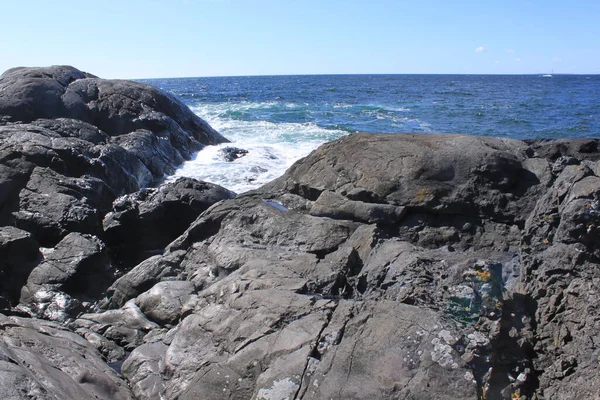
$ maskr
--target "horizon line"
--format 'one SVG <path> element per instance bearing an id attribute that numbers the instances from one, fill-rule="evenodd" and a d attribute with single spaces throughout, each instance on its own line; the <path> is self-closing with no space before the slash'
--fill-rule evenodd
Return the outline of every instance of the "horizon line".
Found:
<path id="1" fill-rule="evenodd" d="M 144 78 L 106 78 L 109 79 L 140 80 L 175 79 L 217 78 L 234 78 L 257 77 L 271 77 L 314 76 L 391 76 L 414 75 L 441 76 L 539 76 L 548 75 L 548 72 L 540 72 L 536 73 L 310 73 L 288 74 L 261 74 L 239 75 L 221 75 L 187 76 L 162 77 Z M 552 73 L 551 76 L 600 76 L 600 73 Z"/>

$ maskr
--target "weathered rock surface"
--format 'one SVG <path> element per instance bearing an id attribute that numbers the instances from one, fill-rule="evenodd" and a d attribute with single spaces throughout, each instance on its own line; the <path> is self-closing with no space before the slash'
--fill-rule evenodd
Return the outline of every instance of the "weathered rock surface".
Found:
<path id="1" fill-rule="evenodd" d="M 149 94 L 136 84 L 103 81 L 70 68 L 60 67 L 50 70 L 12 70 L 0 80 L 0 110 L 11 123 L 0 126 L 0 305 L 6 313 L 30 312 L 43 318 L 64 321 L 62 326 L 32 318 L 0 317 L 0 392 L 14 398 L 36 397 L 171 399 L 511 399 L 593 399 L 600 396 L 598 332 L 600 328 L 600 154 L 597 139 L 523 141 L 456 135 L 389 135 L 355 134 L 325 145 L 291 167 L 285 175 L 258 190 L 235 197 L 222 188 L 185 179 L 157 189 L 143 189 L 187 155 L 184 147 L 203 136 L 192 133 L 180 141 L 179 133 L 196 129 L 169 96 Z M 44 98 L 38 103 L 27 100 L 34 95 Z M 112 372 L 107 363 L 121 372 L 122 378 Z"/>
<path id="2" fill-rule="evenodd" d="M 33 233 L 41 245 L 51 247 L 70 232 L 97 234 L 102 231 L 102 216 L 110 210 L 113 200 L 118 196 L 136 191 L 160 181 L 186 159 L 206 145 L 227 141 L 174 97 L 149 86 L 134 82 L 103 80 L 68 66 L 56 66 L 45 68 L 18 68 L 7 71 L 0 78 L 0 171 L 0 221 L 2 225 L 11 224 Z"/>
<path id="3" fill-rule="evenodd" d="M 6 399 L 23 399 L 27 398 L 40 399 L 130 399 L 134 398 L 125 380 L 120 377 L 107 365 L 98 351 L 87 341 L 59 324 L 27 318 L 9 317 L 0 314 L 0 329 L 1 333 L 0 348 L 0 394 Z"/>
<path id="4" fill-rule="evenodd" d="M 598 350 L 593 338 L 599 322 L 596 285 L 599 275 L 596 232 L 599 190 L 597 141 L 527 142 L 452 135 L 371 135 L 357 134 L 326 145 L 292 167 L 284 176 L 258 190 L 210 207 L 161 255 L 145 261 L 114 283 L 105 307 L 119 307 L 129 300 L 139 304 L 167 302 L 181 322 L 173 329 L 146 333 L 146 343 L 130 353 L 125 374 L 139 398 L 250 398 L 254 399 L 393 398 L 468 398 L 503 399 L 594 398 L 600 391 L 597 375 Z M 169 300 L 168 285 L 191 282 L 182 299 Z M 152 306 L 141 309 L 151 320 Z"/>
<path id="5" fill-rule="evenodd" d="M 174 182 L 163 185 L 158 189 L 148 188 L 119 198 L 114 202 L 113 211 L 105 216 L 103 223 L 106 242 L 110 245 L 116 259 L 121 263 L 127 266 L 133 266 L 154 254 L 161 253 L 166 246 L 184 232 L 195 219 L 210 206 L 222 200 L 233 198 L 236 194 L 217 185 L 188 178 L 180 178 Z"/>
<path id="6" fill-rule="evenodd" d="M 243 149 L 231 146 L 226 146 L 228 147 L 221 148 L 219 152 L 222 156 L 224 160 L 228 162 L 232 162 L 239 158 L 240 158 L 248 154 L 248 150 Z"/>
<path id="7" fill-rule="evenodd" d="M 147 188 L 161 181 L 194 152 L 208 145 L 227 141 L 175 98 L 150 86 L 133 82 L 104 80 L 66 65 L 44 68 L 17 68 L 0 75 L 0 226 L 3 231 L 0 245 L 1 307 L 7 311 L 18 303 L 37 315 L 60 320 L 72 317 L 99 299 L 107 287 L 111 285 L 121 271 L 158 252 L 185 230 L 198 214 L 216 201 L 234 196 L 231 192 L 217 186 L 188 179 L 176 182 L 161 190 Z M 123 202 L 123 196 L 135 192 L 130 211 L 121 205 L 121 219 L 112 211 Z M 137 200 L 142 192 L 150 197 L 148 201 Z M 82 250 L 90 241 L 96 243 L 86 250 Z"/>

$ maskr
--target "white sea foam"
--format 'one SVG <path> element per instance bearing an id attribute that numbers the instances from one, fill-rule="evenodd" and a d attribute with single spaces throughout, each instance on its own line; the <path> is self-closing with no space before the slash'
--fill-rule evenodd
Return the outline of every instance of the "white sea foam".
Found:
<path id="1" fill-rule="evenodd" d="M 297 160 L 307 155 L 321 144 L 347 134 L 347 132 L 322 128 L 313 123 L 276 123 L 265 121 L 249 121 L 237 120 L 230 117 L 232 112 L 271 107 L 271 103 L 252 103 L 202 105 L 191 109 L 232 142 L 215 146 L 208 146 L 197 154 L 194 159 L 184 163 L 169 180 L 183 176 L 190 177 L 218 184 L 239 193 L 254 189 L 280 176 Z M 230 163 L 224 160 L 219 150 L 229 146 L 234 146 L 249 151 L 246 155 Z M 284 106 L 290 107 L 291 103 Z"/>

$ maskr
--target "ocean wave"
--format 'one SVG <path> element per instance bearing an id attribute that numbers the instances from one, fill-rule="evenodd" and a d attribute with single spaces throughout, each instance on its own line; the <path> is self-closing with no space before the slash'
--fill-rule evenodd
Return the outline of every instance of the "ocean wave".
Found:
<path id="1" fill-rule="evenodd" d="M 313 122 L 300 123 L 286 122 L 274 122 L 262 120 L 246 121 L 231 117 L 236 111 L 232 108 L 271 106 L 266 103 L 256 104 L 248 103 L 242 104 L 233 104 L 203 105 L 192 108 L 199 116 L 203 118 L 214 128 L 229 139 L 232 143 L 215 146 L 209 146 L 196 154 L 195 158 L 184 163 L 170 179 L 185 176 L 218 184 L 239 193 L 254 189 L 282 175 L 294 162 L 308 154 L 322 144 L 348 134 L 346 130 L 323 127 Z M 219 150 L 228 146 L 234 146 L 247 150 L 248 154 L 230 163 L 224 160 Z"/>

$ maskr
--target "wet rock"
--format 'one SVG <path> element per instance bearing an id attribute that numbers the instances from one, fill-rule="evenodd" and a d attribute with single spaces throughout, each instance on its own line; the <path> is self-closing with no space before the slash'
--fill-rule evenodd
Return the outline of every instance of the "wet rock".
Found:
<path id="1" fill-rule="evenodd" d="M 77 233 L 70 233 L 53 250 L 45 252 L 43 261 L 31 271 L 21 292 L 20 302 L 26 305 L 36 314 L 45 315 L 49 318 L 48 306 L 53 304 L 70 312 L 71 316 L 75 316 L 77 312 L 81 312 L 80 303 L 97 300 L 114 279 L 111 274 L 111 265 L 103 244 L 96 237 Z M 76 304 L 72 301 L 76 299 Z"/>
<path id="2" fill-rule="evenodd" d="M 16 303 L 20 296 L 20 289 L 25 284 L 30 273 L 39 260 L 41 255 L 36 241 L 29 233 L 10 226 L 0 227 L 0 294 L 5 295 L 8 301 Z"/>
<path id="3" fill-rule="evenodd" d="M 146 189 L 118 198 L 113 205 L 113 211 L 106 215 L 103 222 L 104 236 L 106 241 L 113 251 L 113 255 L 123 266 L 128 267 L 135 265 L 152 255 L 162 252 L 166 245 L 181 235 L 200 214 L 216 202 L 236 196 L 233 192 L 214 184 L 199 181 L 189 178 L 180 178 L 173 182 L 167 183 L 155 189 Z"/>
<path id="4" fill-rule="evenodd" d="M 219 152 L 224 160 L 228 162 L 232 162 L 239 158 L 240 158 L 248 154 L 248 150 L 230 146 L 228 146 L 219 150 Z"/>
<path id="5" fill-rule="evenodd" d="M 105 363 L 100 354 L 89 342 L 59 324 L 29 318 L 9 317 L 0 314 L 0 325 L 3 339 L 0 343 L 0 392 L 7 398 L 26 398 L 31 397 L 43 399 L 57 398 L 98 399 L 129 399 L 133 397 L 126 382 L 122 379 Z"/>

